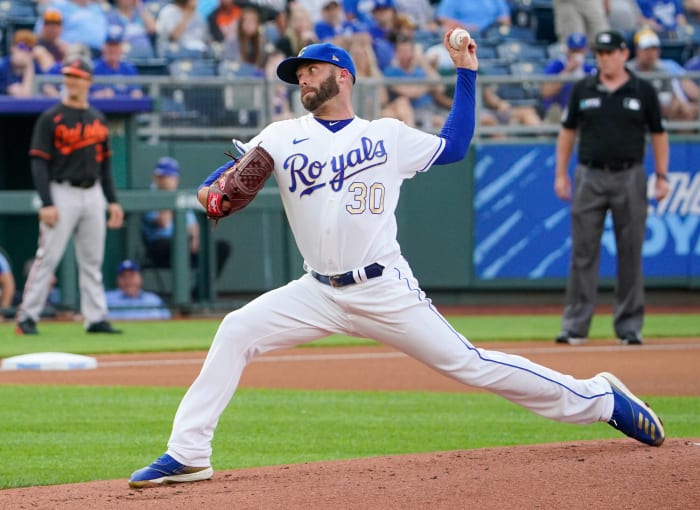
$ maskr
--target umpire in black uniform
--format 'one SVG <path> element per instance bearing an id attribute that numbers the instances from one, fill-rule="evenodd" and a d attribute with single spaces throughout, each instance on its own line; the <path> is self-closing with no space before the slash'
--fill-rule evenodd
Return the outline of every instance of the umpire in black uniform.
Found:
<path id="1" fill-rule="evenodd" d="M 662 124 L 660 106 L 656 92 L 651 84 L 630 72 L 625 66 L 630 51 L 621 33 L 605 30 L 596 35 L 593 46 L 598 68 L 598 74 L 584 78 L 575 84 L 562 120 L 562 128 L 557 139 L 555 189 L 557 196 L 563 200 L 572 200 L 572 188 L 567 169 L 577 135 L 579 135 L 578 160 L 574 176 L 574 191 L 571 207 L 572 251 L 561 333 L 555 338 L 557 343 L 580 344 L 586 341 L 594 310 L 597 291 L 601 240 L 607 210 L 612 212 L 617 250 L 617 273 L 614 327 L 617 337 L 625 344 L 641 344 L 644 313 L 644 288 L 642 266 L 642 247 L 645 237 L 647 206 L 647 178 L 643 162 L 648 130 L 655 163 L 654 196 L 661 201 L 668 193 L 668 137 Z"/>

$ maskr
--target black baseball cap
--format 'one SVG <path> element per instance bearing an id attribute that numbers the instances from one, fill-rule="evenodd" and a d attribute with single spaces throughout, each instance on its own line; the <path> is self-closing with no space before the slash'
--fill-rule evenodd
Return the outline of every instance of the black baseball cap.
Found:
<path id="1" fill-rule="evenodd" d="M 64 62 L 61 71 L 63 75 L 68 75 L 90 79 L 93 73 L 93 67 L 92 63 L 88 58 L 81 56 L 74 56 L 66 58 Z"/>
<path id="2" fill-rule="evenodd" d="M 593 50 L 607 50 L 626 49 L 628 46 L 624 37 L 620 32 L 613 30 L 606 31 L 597 32 L 593 45 Z"/>

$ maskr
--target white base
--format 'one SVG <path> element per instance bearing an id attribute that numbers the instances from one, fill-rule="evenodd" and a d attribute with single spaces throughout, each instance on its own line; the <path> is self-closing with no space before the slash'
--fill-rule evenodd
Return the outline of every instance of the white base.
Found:
<path id="1" fill-rule="evenodd" d="M 1 370 L 78 370 L 95 369 L 97 366 L 97 360 L 92 357 L 69 353 L 53 352 L 42 352 L 20 355 L 2 360 L 0 367 Z"/>

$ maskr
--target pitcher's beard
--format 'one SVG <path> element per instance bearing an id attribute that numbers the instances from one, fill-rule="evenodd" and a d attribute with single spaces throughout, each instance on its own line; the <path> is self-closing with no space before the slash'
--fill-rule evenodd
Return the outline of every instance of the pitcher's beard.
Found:
<path id="1" fill-rule="evenodd" d="M 334 71 L 326 80 L 321 83 L 316 92 L 302 96 L 301 101 L 306 110 L 313 113 L 317 111 L 325 102 L 339 94 L 340 90 L 336 80 L 335 72 Z"/>

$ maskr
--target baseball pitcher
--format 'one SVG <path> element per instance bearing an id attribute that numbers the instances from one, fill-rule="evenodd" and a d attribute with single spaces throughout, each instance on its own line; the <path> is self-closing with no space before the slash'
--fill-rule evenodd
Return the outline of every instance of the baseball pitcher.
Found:
<path id="1" fill-rule="evenodd" d="M 200 374 L 185 395 L 176 414 L 166 453 L 148 466 L 133 473 L 128 484 L 136 489 L 165 483 L 198 481 L 212 477 L 211 443 L 219 417 L 234 394 L 245 366 L 255 357 L 276 349 L 288 348 L 336 333 L 373 339 L 401 351 L 455 380 L 491 391 L 542 416 L 564 422 L 585 424 L 605 421 L 641 442 L 659 446 L 665 438 L 660 419 L 611 374 L 603 373 L 589 379 L 577 379 L 536 364 L 524 358 L 475 347 L 443 318 L 422 290 L 398 244 L 395 212 L 402 182 L 437 165 L 453 163 L 464 158 L 474 129 L 477 62 L 475 41 L 464 39 L 458 49 L 449 46 L 449 31 L 443 42 L 456 67 L 457 81 L 452 108 L 438 137 L 412 128 L 394 119 L 365 120 L 355 116 L 351 102 L 356 68 L 346 50 L 328 43 L 308 45 L 296 56 L 282 61 L 276 70 L 279 79 L 299 86 L 303 106 L 309 113 L 299 118 L 272 123 L 247 143 L 233 142 L 242 153 L 265 151 L 252 157 L 252 169 L 244 161 L 230 162 L 210 174 L 197 194 L 211 218 L 220 218 L 241 205 L 239 190 L 254 192 L 266 178 L 265 168 L 270 164 L 292 230 L 304 261 L 305 275 L 283 287 L 268 292 L 223 318 Z M 246 172 L 246 185 L 235 184 L 235 172 Z"/>

